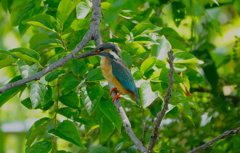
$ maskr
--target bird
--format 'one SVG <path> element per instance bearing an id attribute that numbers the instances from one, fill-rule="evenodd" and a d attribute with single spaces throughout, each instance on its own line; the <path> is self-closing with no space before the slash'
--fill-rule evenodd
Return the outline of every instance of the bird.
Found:
<path id="1" fill-rule="evenodd" d="M 129 95 L 139 106 L 139 96 L 138 91 L 131 73 L 127 67 L 127 66 L 124 61 L 120 58 L 119 53 L 119 49 L 115 44 L 111 43 L 103 43 L 92 50 L 88 52 L 86 52 L 75 57 L 75 59 L 79 59 L 91 56 L 100 56 L 101 60 L 100 61 L 100 65 L 102 73 L 104 77 L 108 82 L 114 86 L 115 87 L 111 89 L 110 94 L 115 90 L 115 91 L 119 90 L 120 91 L 117 95 L 113 97 L 112 102 L 114 102 L 116 98 L 120 98 L 120 94 L 125 94 Z"/>

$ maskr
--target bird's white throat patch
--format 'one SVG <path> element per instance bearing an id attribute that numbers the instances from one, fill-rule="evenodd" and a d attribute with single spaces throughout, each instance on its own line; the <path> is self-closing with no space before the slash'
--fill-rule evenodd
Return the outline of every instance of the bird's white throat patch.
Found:
<path id="1" fill-rule="evenodd" d="M 108 52 L 116 59 L 120 59 L 120 58 L 115 52 L 111 50 L 111 51 Z"/>

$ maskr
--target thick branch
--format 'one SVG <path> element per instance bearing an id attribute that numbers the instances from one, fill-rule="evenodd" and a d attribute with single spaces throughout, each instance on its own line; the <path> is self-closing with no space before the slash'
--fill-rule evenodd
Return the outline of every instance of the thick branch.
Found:
<path id="1" fill-rule="evenodd" d="M 166 94 L 164 98 L 164 105 L 162 111 L 157 114 L 157 118 L 154 124 L 154 126 L 153 130 L 151 134 L 151 139 L 149 143 L 148 153 L 151 153 L 153 151 L 153 147 L 154 147 L 158 138 L 158 135 L 159 127 L 163 118 L 165 114 L 168 109 L 168 105 L 170 102 L 171 95 L 172 91 L 173 81 L 174 83 L 173 72 L 174 72 L 173 61 L 174 59 L 172 50 L 171 49 L 168 53 L 169 58 L 168 61 L 170 68 L 170 70 L 168 76 L 169 80 L 168 89 Z"/>
<path id="2" fill-rule="evenodd" d="M 90 28 L 85 35 L 82 40 L 76 47 L 73 51 L 66 56 L 60 59 L 51 65 L 34 75 L 29 77 L 15 82 L 2 87 L 0 87 L 0 93 L 2 93 L 12 88 L 23 85 L 31 81 L 38 80 L 45 75 L 55 69 L 62 66 L 63 65 L 75 56 L 83 47 L 87 45 L 87 44 L 92 38 L 92 37 L 96 35 L 96 33 L 99 33 L 100 16 L 101 14 L 100 1 L 98 0 L 93 0 L 93 11 L 91 21 Z M 97 37 L 96 41 L 99 42 L 101 41 L 101 38 Z"/>
<path id="3" fill-rule="evenodd" d="M 210 146 L 215 142 L 221 139 L 225 139 L 225 138 L 229 137 L 238 133 L 240 133 L 240 127 L 237 128 L 229 131 L 225 131 L 224 133 L 208 142 L 199 147 L 192 150 L 187 153 L 194 153 L 201 150 L 206 148 Z"/>

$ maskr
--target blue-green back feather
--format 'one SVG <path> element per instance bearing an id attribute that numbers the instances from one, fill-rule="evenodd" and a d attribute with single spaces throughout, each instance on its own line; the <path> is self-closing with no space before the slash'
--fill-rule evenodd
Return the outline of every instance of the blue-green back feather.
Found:
<path id="1" fill-rule="evenodd" d="M 112 66 L 112 72 L 114 76 L 115 77 L 116 77 L 118 81 L 119 81 L 121 85 L 122 84 L 125 89 L 127 89 L 127 90 L 135 95 L 137 102 L 138 104 L 139 102 L 138 91 L 135 84 L 132 76 L 126 65 L 123 60 L 119 59 L 115 60 L 117 59 L 111 59 L 111 58 L 109 59 Z"/>

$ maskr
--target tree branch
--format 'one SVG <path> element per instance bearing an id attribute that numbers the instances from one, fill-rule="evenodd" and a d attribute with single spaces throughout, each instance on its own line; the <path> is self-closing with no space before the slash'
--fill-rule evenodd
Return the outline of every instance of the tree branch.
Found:
<path id="1" fill-rule="evenodd" d="M 168 74 L 169 81 L 168 85 L 168 89 L 166 94 L 164 98 L 164 105 L 162 110 L 157 114 L 157 118 L 154 124 L 154 126 L 153 130 L 151 134 L 151 140 L 150 140 L 148 149 L 148 153 L 151 153 L 153 151 L 153 147 L 154 147 L 158 138 L 158 135 L 159 127 L 163 118 L 165 114 L 168 109 L 168 105 L 170 102 L 171 95 L 172 91 L 173 81 L 174 83 L 173 72 L 174 72 L 173 61 L 174 59 L 172 50 L 171 49 L 168 53 L 169 58 L 168 61 L 170 68 L 170 70 Z"/>
<path id="2" fill-rule="evenodd" d="M 225 138 L 229 137 L 238 133 L 240 133 L 240 127 L 237 128 L 229 131 L 225 131 L 224 133 L 208 142 L 199 147 L 192 150 L 187 153 L 194 153 L 201 150 L 206 148 L 210 146 L 215 142 L 221 139 L 225 139 Z"/>
<path id="3" fill-rule="evenodd" d="M 124 128 L 125 128 L 126 132 L 130 138 L 133 143 L 141 153 L 147 153 L 147 149 L 143 146 L 142 142 L 138 139 L 132 130 L 130 121 L 129 120 L 122 106 L 121 107 L 120 99 L 118 98 L 116 98 L 114 102 L 114 106 L 116 107 L 119 114 L 122 120 Z M 116 91 L 113 91 L 112 93 L 112 97 L 116 96 L 117 95 Z M 111 85 L 109 85 L 109 88 L 111 89 L 114 87 Z"/>
<path id="4" fill-rule="evenodd" d="M 0 93 L 3 93 L 8 90 L 15 87 L 23 85 L 31 81 L 38 80 L 45 75 L 55 69 L 62 66 L 63 65 L 75 56 L 82 48 L 86 46 L 89 41 L 95 36 L 96 40 L 98 43 L 101 42 L 101 37 L 99 38 L 97 33 L 99 33 L 99 29 L 101 12 L 100 1 L 98 0 L 93 0 L 93 10 L 91 20 L 90 28 L 84 36 L 81 42 L 77 45 L 75 49 L 66 56 L 60 59 L 51 65 L 34 75 L 24 79 L 17 81 L 13 83 L 8 84 L 2 87 L 0 87 Z"/>

